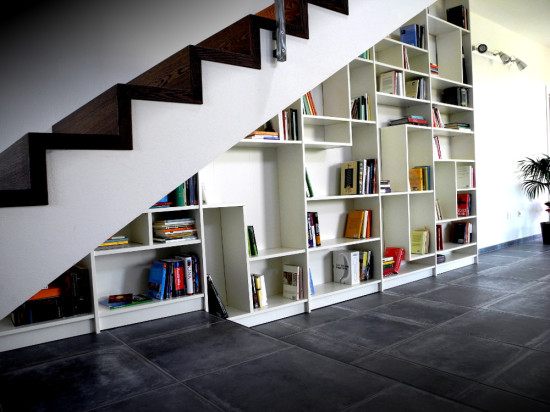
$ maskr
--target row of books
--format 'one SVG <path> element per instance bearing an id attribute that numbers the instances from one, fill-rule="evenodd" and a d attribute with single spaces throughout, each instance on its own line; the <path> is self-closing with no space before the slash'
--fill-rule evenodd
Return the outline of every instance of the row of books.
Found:
<path id="1" fill-rule="evenodd" d="M 457 188 L 462 189 L 475 188 L 476 184 L 475 179 L 475 168 L 471 165 L 457 165 Z"/>
<path id="2" fill-rule="evenodd" d="M 283 140 L 298 141 L 300 140 L 299 132 L 298 113 L 297 109 L 291 108 L 287 110 L 283 110 L 281 114 L 283 126 L 282 135 Z"/>
<path id="3" fill-rule="evenodd" d="M 372 60 L 372 49 L 367 49 L 367 50 L 360 54 L 358 57 L 361 58 L 369 60 Z"/>
<path id="4" fill-rule="evenodd" d="M 262 308 L 268 306 L 267 292 L 265 279 L 265 275 L 261 274 L 251 274 L 251 290 L 253 306 L 255 308 Z"/>
<path id="5" fill-rule="evenodd" d="M 353 285 L 372 279 L 372 250 L 339 250 L 332 252 L 333 274 L 333 282 L 337 283 Z"/>
<path id="6" fill-rule="evenodd" d="M 470 216 L 471 212 L 471 195 L 467 193 L 460 193 L 458 194 L 457 195 L 457 216 L 461 217 L 465 217 Z"/>
<path id="7" fill-rule="evenodd" d="M 424 166 L 416 166 L 409 169 L 409 185 L 411 191 L 422 191 L 431 190 L 432 185 L 431 182 L 431 166 L 428 165 Z"/>
<path id="8" fill-rule="evenodd" d="M 372 194 L 376 192 L 377 159 L 373 158 L 371 159 L 363 159 L 347 162 L 341 164 L 341 185 L 340 195 L 353 195 Z"/>
<path id="9" fill-rule="evenodd" d="M 114 235 L 105 240 L 104 242 L 99 245 L 97 249 L 100 250 L 112 249 L 128 247 L 129 245 L 129 239 L 127 236 L 123 235 Z"/>
<path id="10" fill-rule="evenodd" d="M 390 94 L 398 96 L 403 96 L 405 92 L 404 77 L 402 72 L 395 70 L 394 70 L 379 74 L 379 92 Z"/>
<path id="11" fill-rule="evenodd" d="M 427 227 L 423 229 L 415 230 L 411 231 L 411 254 L 425 254 L 429 252 L 430 235 L 429 231 Z"/>
<path id="12" fill-rule="evenodd" d="M 450 87 L 452 88 L 447 88 L 442 91 L 441 100 L 444 103 L 466 107 L 469 107 L 469 90 L 464 87 Z"/>
<path id="13" fill-rule="evenodd" d="M 283 282 L 283 297 L 289 299 L 297 301 L 306 298 L 306 290 L 303 273 L 302 267 L 298 265 L 288 264 L 284 264 L 283 267 L 282 284 Z"/>
<path id="14" fill-rule="evenodd" d="M 425 48 L 425 29 L 424 25 L 412 24 L 400 27 L 400 41 L 407 44 L 417 47 L 421 48 Z"/>
<path id="15" fill-rule="evenodd" d="M 366 210 L 355 210 L 348 212 L 346 222 L 344 237 L 348 238 L 357 239 L 371 238 L 372 227 L 371 229 L 372 221 L 372 210 L 364 209 Z"/>
<path id="16" fill-rule="evenodd" d="M 383 261 L 383 276 L 388 276 L 394 274 L 398 274 L 403 259 L 405 254 L 405 249 L 398 247 L 386 247 L 384 252 Z"/>
<path id="17" fill-rule="evenodd" d="M 351 99 L 351 118 L 357 120 L 372 120 L 372 115 L 371 100 L 367 93 L 362 96 L 355 97 Z"/>
<path id="18" fill-rule="evenodd" d="M 45 288 L 39 291 L 28 300 L 13 311 L 10 316 L 14 326 L 18 326 L 68 317 L 81 314 L 90 313 L 92 310 L 90 277 L 88 268 L 79 265 L 75 265 L 65 272 Z"/>
<path id="19" fill-rule="evenodd" d="M 157 202 L 150 208 L 178 207 L 196 205 L 198 204 L 198 175 L 196 174 L 181 184 L 172 191 Z"/>
<path id="20" fill-rule="evenodd" d="M 473 231 L 473 223 L 469 222 L 456 222 L 452 224 L 451 238 L 451 242 L 459 244 L 470 244 L 472 239 Z"/>
<path id="21" fill-rule="evenodd" d="M 315 106 L 311 92 L 310 90 L 309 92 L 302 96 L 303 108 L 303 113 L 307 115 L 316 115 L 318 114 Z"/>
<path id="22" fill-rule="evenodd" d="M 417 79 L 410 80 L 405 83 L 405 93 L 406 97 L 419 99 L 424 100 L 427 98 L 427 83 L 425 78 L 421 78 Z"/>
<path id="23" fill-rule="evenodd" d="M 321 246 L 321 240 L 319 223 L 318 212 L 307 212 L 307 217 L 308 239 L 308 244 L 309 248 Z"/>
<path id="24" fill-rule="evenodd" d="M 419 115 L 410 115 L 408 116 L 392 120 L 391 119 L 388 123 L 389 126 L 394 126 L 398 125 L 407 124 L 421 126 L 427 126 L 428 122 L 424 118 L 423 116 Z"/>
<path id="25" fill-rule="evenodd" d="M 190 217 L 183 218 L 160 220 L 153 222 L 153 238 L 155 242 L 166 243 L 187 240 L 194 240 L 198 239 L 198 234 L 195 219 L 196 218 Z"/>
<path id="26" fill-rule="evenodd" d="M 200 292 L 201 283 L 200 280 L 200 263 L 197 255 L 193 253 L 188 253 L 164 259 L 153 261 L 149 270 L 149 275 L 146 296 L 158 300 L 164 300 L 184 296 L 193 295 Z"/>

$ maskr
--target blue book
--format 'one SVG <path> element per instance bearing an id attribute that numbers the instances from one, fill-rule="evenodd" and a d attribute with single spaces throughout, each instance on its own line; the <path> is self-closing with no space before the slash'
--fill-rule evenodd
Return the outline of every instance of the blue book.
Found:
<path id="1" fill-rule="evenodd" d="M 149 276 L 148 285 L 147 296 L 159 300 L 163 300 L 165 296 L 164 295 L 165 290 L 166 274 L 167 263 L 159 261 L 154 261 L 151 266 Z"/>
<path id="2" fill-rule="evenodd" d="M 418 47 L 418 25 L 416 24 L 409 24 L 411 25 L 404 26 L 400 28 L 400 38 L 401 42 L 412 45 Z"/>

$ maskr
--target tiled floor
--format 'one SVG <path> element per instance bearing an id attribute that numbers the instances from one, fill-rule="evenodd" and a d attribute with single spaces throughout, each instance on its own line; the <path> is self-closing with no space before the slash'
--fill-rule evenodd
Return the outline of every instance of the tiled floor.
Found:
<path id="1" fill-rule="evenodd" d="M 212 411 L 472 411 L 550 411 L 550 249 L 539 240 L 482 254 L 478 264 L 372 295 L 250 329 L 198 312 L 17 350 L 0 353 L 0 397 L 1 411 Z"/>

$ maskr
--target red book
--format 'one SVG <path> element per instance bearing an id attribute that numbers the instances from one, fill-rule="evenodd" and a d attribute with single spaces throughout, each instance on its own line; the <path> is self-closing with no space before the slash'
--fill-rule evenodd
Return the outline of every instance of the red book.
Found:
<path id="1" fill-rule="evenodd" d="M 394 273 L 398 273 L 403 258 L 406 251 L 402 248 L 394 247 L 386 247 L 385 250 L 384 256 L 389 257 L 393 257 L 394 261 L 394 265 L 393 270 Z"/>
<path id="2" fill-rule="evenodd" d="M 469 216 L 470 214 L 470 194 L 465 193 L 461 193 L 457 195 L 457 216 L 462 217 Z"/>

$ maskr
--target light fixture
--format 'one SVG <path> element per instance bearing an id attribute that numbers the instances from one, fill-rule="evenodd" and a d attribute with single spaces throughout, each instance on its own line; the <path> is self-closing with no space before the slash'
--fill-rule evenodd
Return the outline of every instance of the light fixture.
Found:
<path id="1" fill-rule="evenodd" d="M 511 62 L 512 60 L 512 58 L 504 52 L 495 51 L 491 53 L 496 56 L 499 56 L 503 64 L 507 64 Z"/>
<path id="2" fill-rule="evenodd" d="M 512 61 L 516 63 L 517 66 L 520 71 L 524 70 L 527 66 L 527 64 L 521 60 L 516 58 L 512 60 Z"/>
<path id="3" fill-rule="evenodd" d="M 488 50 L 488 46 L 483 43 L 472 46 L 472 50 L 475 51 L 481 55 L 492 60 L 500 61 L 502 64 L 507 65 L 512 63 L 516 63 L 517 68 L 521 71 L 527 67 L 527 64 L 521 60 L 507 54 L 502 51 L 491 51 L 485 54 Z"/>

